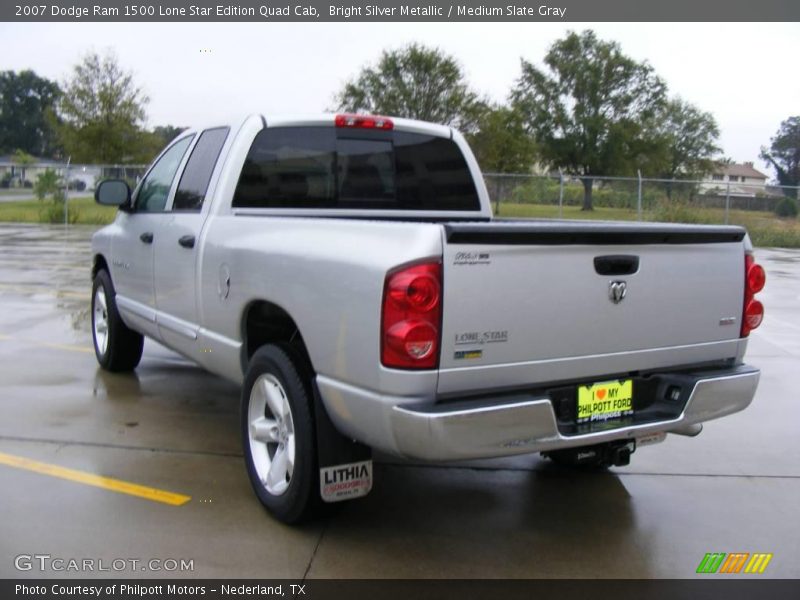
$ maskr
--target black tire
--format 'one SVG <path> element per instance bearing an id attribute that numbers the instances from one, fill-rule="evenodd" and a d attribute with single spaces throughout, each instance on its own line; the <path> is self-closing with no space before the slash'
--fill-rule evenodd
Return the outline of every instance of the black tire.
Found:
<path id="1" fill-rule="evenodd" d="M 241 408 L 241 425 L 243 448 L 248 475 L 257 497 L 273 516 L 286 524 L 295 524 L 318 516 L 323 508 L 319 490 L 319 471 L 317 465 L 316 436 L 312 408 L 312 396 L 310 378 L 302 359 L 287 346 L 265 345 L 257 350 L 250 360 L 242 389 Z M 279 452 L 284 452 L 286 462 L 292 466 L 283 472 L 284 458 L 279 459 Z M 258 434 L 259 426 L 253 423 L 258 420 L 269 435 Z M 282 402 L 283 409 L 273 410 L 276 402 Z M 286 407 L 290 414 L 286 418 Z"/>
<path id="2" fill-rule="evenodd" d="M 91 306 L 91 317 L 94 348 L 98 363 L 103 369 L 113 372 L 132 371 L 139 364 L 143 349 L 143 336 L 127 327 L 120 317 L 115 301 L 115 291 L 110 277 L 107 271 L 101 269 L 96 275 L 93 282 Z M 98 319 L 105 318 L 106 332 L 105 344 L 98 326 Z M 100 298 L 104 299 L 106 307 L 103 307 Z"/>

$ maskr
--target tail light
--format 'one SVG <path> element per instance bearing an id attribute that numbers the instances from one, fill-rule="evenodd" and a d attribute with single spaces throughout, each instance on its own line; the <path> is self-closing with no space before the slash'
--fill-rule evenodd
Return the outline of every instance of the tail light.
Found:
<path id="1" fill-rule="evenodd" d="M 762 303 L 754 298 L 755 294 L 761 291 L 765 284 L 766 278 L 764 269 L 754 261 L 752 255 L 746 253 L 745 258 L 745 287 L 741 333 L 741 337 L 747 337 L 749 333 L 760 325 L 763 319 L 764 309 Z"/>
<path id="2" fill-rule="evenodd" d="M 406 369 L 435 369 L 438 365 L 442 308 L 442 267 L 438 261 L 409 266 L 389 273 L 385 281 L 382 311 L 381 336 L 381 362 L 386 367 Z"/>
<path id="3" fill-rule="evenodd" d="M 387 117 L 367 115 L 347 114 L 341 114 L 335 116 L 335 126 L 342 128 L 355 128 L 368 129 L 389 130 L 393 130 L 393 121 Z"/>

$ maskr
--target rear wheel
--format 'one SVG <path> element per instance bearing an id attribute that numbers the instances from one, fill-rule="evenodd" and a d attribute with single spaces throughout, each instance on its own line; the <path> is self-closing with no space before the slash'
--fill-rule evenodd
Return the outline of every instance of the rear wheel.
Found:
<path id="1" fill-rule="evenodd" d="M 242 393 L 241 422 L 244 454 L 249 477 L 255 493 L 264 506 L 278 519 L 289 524 L 301 522 L 315 516 L 321 506 L 316 455 L 316 439 L 310 399 L 309 384 L 302 375 L 306 372 L 301 363 L 287 348 L 276 345 L 266 345 L 255 352 L 248 366 Z"/>
<path id="2" fill-rule="evenodd" d="M 143 345 L 143 336 L 127 327 L 120 317 L 115 301 L 115 293 L 109 274 L 104 270 L 100 270 L 94 278 L 91 304 L 93 340 L 95 352 L 98 362 L 103 369 L 114 372 L 131 371 L 139 364 L 142 355 Z"/>

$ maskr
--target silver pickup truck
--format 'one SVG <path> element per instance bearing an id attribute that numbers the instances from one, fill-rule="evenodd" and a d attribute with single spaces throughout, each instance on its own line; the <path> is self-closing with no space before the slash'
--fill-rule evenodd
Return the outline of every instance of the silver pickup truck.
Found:
<path id="1" fill-rule="evenodd" d="M 452 128 L 404 119 L 355 115 L 331 115 L 304 119 L 253 116 L 238 121 L 184 131 L 159 155 L 134 191 L 122 180 L 102 181 L 95 194 L 98 203 L 120 206 L 116 220 L 93 236 L 92 311 L 95 351 L 101 367 L 113 371 L 133 370 L 140 361 L 145 335 L 220 375 L 242 384 L 241 427 L 247 469 L 258 499 L 279 519 L 292 523 L 308 517 L 328 503 L 363 496 L 372 486 L 372 449 L 417 460 L 448 461 L 540 452 L 558 462 L 599 467 L 626 465 L 637 446 L 660 441 L 668 434 L 697 435 L 702 422 L 742 410 L 753 400 L 760 371 L 743 363 L 748 333 L 760 324 L 764 308 L 754 296 L 764 285 L 764 270 L 754 262 L 748 235 L 739 227 L 628 223 L 495 220 L 478 165 L 463 137 Z"/>

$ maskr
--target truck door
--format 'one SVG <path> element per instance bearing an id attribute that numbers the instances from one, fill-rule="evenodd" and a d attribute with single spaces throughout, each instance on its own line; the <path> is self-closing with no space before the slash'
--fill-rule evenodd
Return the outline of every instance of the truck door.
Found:
<path id="1" fill-rule="evenodd" d="M 205 200 L 220 153 L 229 133 L 229 128 L 221 127 L 206 130 L 202 133 L 193 148 L 178 183 L 172 203 L 159 226 L 158 234 L 154 243 L 155 260 L 154 267 L 155 295 L 160 337 L 165 344 L 190 357 L 197 358 L 199 351 L 196 344 L 199 325 L 197 291 L 199 236 L 209 209 Z"/>
<path id="2" fill-rule="evenodd" d="M 133 200 L 133 210 L 123 214 L 118 236 L 113 240 L 112 257 L 112 273 L 116 294 L 116 302 L 125 320 L 149 336 L 158 338 L 154 289 L 154 245 L 157 240 L 156 234 L 165 215 L 164 210 L 170 195 L 176 174 L 193 137 L 190 135 L 177 140 L 158 157 L 138 187 Z"/>

